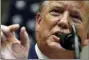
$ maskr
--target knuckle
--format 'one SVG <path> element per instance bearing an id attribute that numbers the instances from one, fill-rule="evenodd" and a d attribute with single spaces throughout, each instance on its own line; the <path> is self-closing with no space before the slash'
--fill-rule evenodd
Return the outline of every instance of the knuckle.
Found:
<path id="1" fill-rule="evenodd" d="M 1 31 L 6 32 L 10 31 L 9 30 L 9 28 L 7 26 L 1 25 Z"/>

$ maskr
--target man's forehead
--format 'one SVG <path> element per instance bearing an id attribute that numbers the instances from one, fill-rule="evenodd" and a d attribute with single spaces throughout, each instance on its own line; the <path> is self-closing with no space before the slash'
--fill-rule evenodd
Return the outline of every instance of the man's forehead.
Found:
<path id="1" fill-rule="evenodd" d="M 48 5 L 49 3 L 49 6 L 59 6 L 57 5 L 61 6 L 60 5 L 67 7 L 68 6 L 74 7 L 81 8 L 83 4 L 82 3 L 81 1 L 49 1 Z"/>
<path id="2" fill-rule="evenodd" d="M 89 15 L 88 13 L 89 13 L 89 6 L 88 3 L 89 3 L 89 1 L 88 2 L 87 1 L 63 1 L 62 0 L 60 1 L 60 0 L 56 1 L 55 0 L 50 1 L 48 0 L 48 1 L 44 1 L 43 6 L 42 6 L 42 9 L 44 11 L 45 10 L 46 11 L 46 10 L 49 11 L 51 9 L 55 8 L 56 5 L 57 7 L 62 7 L 62 8 L 66 9 L 65 7 L 68 7 L 69 8 L 70 5 L 72 8 L 69 9 L 69 10 L 73 10 L 73 11 L 80 11 L 81 12 L 81 11 L 88 14 Z M 66 6 L 64 7 L 64 6 Z M 80 11 L 80 10 L 82 10 Z M 86 3 L 87 2 L 87 3 Z M 68 9 L 67 10 L 68 10 Z"/>

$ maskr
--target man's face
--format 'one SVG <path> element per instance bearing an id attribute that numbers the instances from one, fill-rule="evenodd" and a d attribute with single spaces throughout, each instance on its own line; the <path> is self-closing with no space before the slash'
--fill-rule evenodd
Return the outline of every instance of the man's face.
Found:
<path id="1" fill-rule="evenodd" d="M 55 52 L 55 53 L 57 52 L 66 50 L 60 45 L 60 43 L 61 39 L 55 35 L 57 33 L 62 34 L 71 33 L 71 25 L 74 24 L 76 28 L 77 32 L 80 37 L 82 42 L 81 43 L 83 46 L 85 43 L 85 42 L 87 35 L 87 31 L 88 17 L 87 8 L 83 6 L 83 4 L 79 2 L 69 1 L 49 1 L 45 7 L 44 7 L 42 12 L 41 13 L 37 15 L 36 28 L 37 37 L 36 35 L 37 39 L 37 43 L 39 47 L 42 51 L 44 54 L 44 49 L 47 54 L 47 50 L 50 52 L 48 53 L 52 52 L 50 53 Z"/>

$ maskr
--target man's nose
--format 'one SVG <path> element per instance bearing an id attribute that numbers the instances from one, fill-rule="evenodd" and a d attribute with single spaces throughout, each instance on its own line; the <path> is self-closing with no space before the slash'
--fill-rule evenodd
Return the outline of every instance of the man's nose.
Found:
<path id="1" fill-rule="evenodd" d="M 70 20 L 69 16 L 69 12 L 67 11 L 65 11 L 61 17 L 58 23 L 58 26 L 64 29 L 68 29 L 69 27 L 69 20 Z"/>

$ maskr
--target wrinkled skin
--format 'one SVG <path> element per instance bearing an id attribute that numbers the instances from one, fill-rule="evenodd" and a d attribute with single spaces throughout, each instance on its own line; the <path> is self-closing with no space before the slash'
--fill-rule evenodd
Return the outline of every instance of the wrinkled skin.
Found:
<path id="1" fill-rule="evenodd" d="M 81 39 L 81 46 L 84 46 L 88 44 L 88 39 L 85 38 L 87 38 L 88 28 L 87 30 L 89 22 L 88 21 L 88 16 L 89 12 L 87 12 L 88 9 L 84 6 L 83 5 L 81 2 L 71 1 L 50 1 L 46 3 L 46 4 L 42 10 L 42 11 L 37 14 L 36 19 L 36 35 L 37 43 L 39 48 L 44 54 L 45 55 L 49 58 L 54 59 L 65 59 L 74 58 L 74 51 L 67 50 L 62 47 L 60 43 L 61 39 L 60 41 L 60 37 L 55 36 L 55 33 L 65 33 L 63 34 L 67 33 L 70 33 L 71 31 L 71 24 L 74 24 L 76 28 L 78 36 L 79 35 Z"/>

